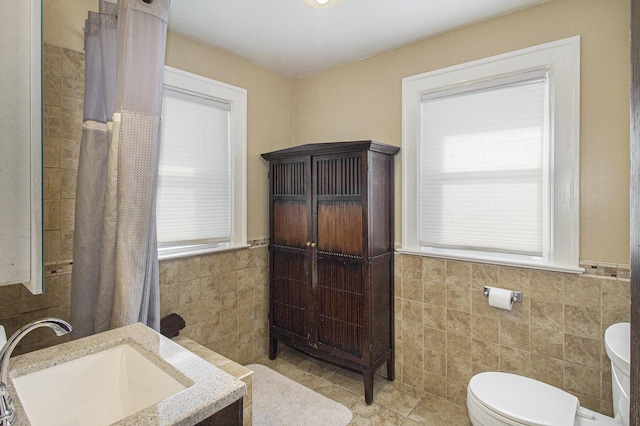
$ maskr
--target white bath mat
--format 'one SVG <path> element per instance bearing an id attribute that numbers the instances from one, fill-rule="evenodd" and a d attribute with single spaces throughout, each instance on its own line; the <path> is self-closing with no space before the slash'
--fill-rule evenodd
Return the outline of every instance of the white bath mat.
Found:
<path id="1" fill-rule="evenodd" d="M 253 389 L 252 410 L 253 426 L 345 426 L 352 420 L 352 412 L 344 406 L 288 378 L 265 366 L 258 364 L 251 364 L 246 367 L 254 371 L 253 379 Z"/>

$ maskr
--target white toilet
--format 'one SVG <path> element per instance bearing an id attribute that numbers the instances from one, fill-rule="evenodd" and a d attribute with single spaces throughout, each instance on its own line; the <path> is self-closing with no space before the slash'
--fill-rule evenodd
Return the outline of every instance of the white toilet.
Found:
<path id="1" fill-rule="evenodd" d="M 613 407 L 615 419 L 583 408 L 576 397 L 562 390 L 536 380 L 512 374 L 499 372 L 488 372 L 477 374 L 470 380 L 467 393 L 467 407 L 472 426 L 503 426 L 507 425 L 518 426 L 629 426 L 630 349 L 630 323 L 619 323 L 611 326 L 605 331 L 605 345 L 607 354 L 611 360 L 612 374 Z"/>

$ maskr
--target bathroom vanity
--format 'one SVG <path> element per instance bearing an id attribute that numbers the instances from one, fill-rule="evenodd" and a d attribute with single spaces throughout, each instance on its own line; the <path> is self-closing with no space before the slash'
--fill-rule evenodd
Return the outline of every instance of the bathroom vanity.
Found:
<path id="1" fill-rule="evenodd" d="M 142 324 L 138 323 L 12 358 L 9 367 L 8 393 L 13 397 L 17 414 L 16 425 L 55 425 L 72 424 L 159 425 L 242 425 L 242 399 L 247 391 L 245 383 L 235 378 L 181 346 Z M 113 360 L 120 363 L 120 368 L 112 368 Z M 111 418 L 116 411 L 125 417 Z M 124 378 L 118 381 L 116 377 L 124 374 Z"/>

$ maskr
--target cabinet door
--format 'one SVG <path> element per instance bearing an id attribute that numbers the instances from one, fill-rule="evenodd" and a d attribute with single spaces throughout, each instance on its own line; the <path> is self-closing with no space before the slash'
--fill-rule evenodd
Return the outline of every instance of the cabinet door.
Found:
<path id="1" fill-rule="evenodd" d="M 270 320 L 271 326 L 282 332 L 307 339 L 309 338 L 309 314 L 311 295 L 311 268 L 308 243 L 311 232 L 311 165 L 309 157 L 291 159 L 271 162 L 270 169 L 271 215 L 270 220 L 271 238 L 271 275 Z"/>
<path id="2" fill-rule="evenodd" d="M 318 344 L 356 360 L 362 358 L 365 338 L 365 268 L 367 248 L 366 234 L 366 151 L 336 155 L 318 156 L 313 159 L 314 182 L 313 189 L 315 217 L 313 241 L 317 241 L 315 273 L 313 286 L 315 305 L 315 337 Z"/>

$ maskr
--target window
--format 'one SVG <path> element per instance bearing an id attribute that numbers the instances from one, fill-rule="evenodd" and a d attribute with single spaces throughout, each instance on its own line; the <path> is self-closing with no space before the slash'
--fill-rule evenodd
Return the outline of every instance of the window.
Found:
<path id="1" fill-rule="evenodd" d="M 579 37 L 563 40 L 403 79 L 403 238 L 401 251 L 457 259 L 564 271 L 579 272 L 578 236 L 579 232 Z"/>
<path id="2" fill-rule="evenodd" d="M 246 91 L 242 89 L 166 66 L 164 76 L 163 105 L 157 210 L 158 249 L 160 258 L 179 257 L 246 245 Z"/>

